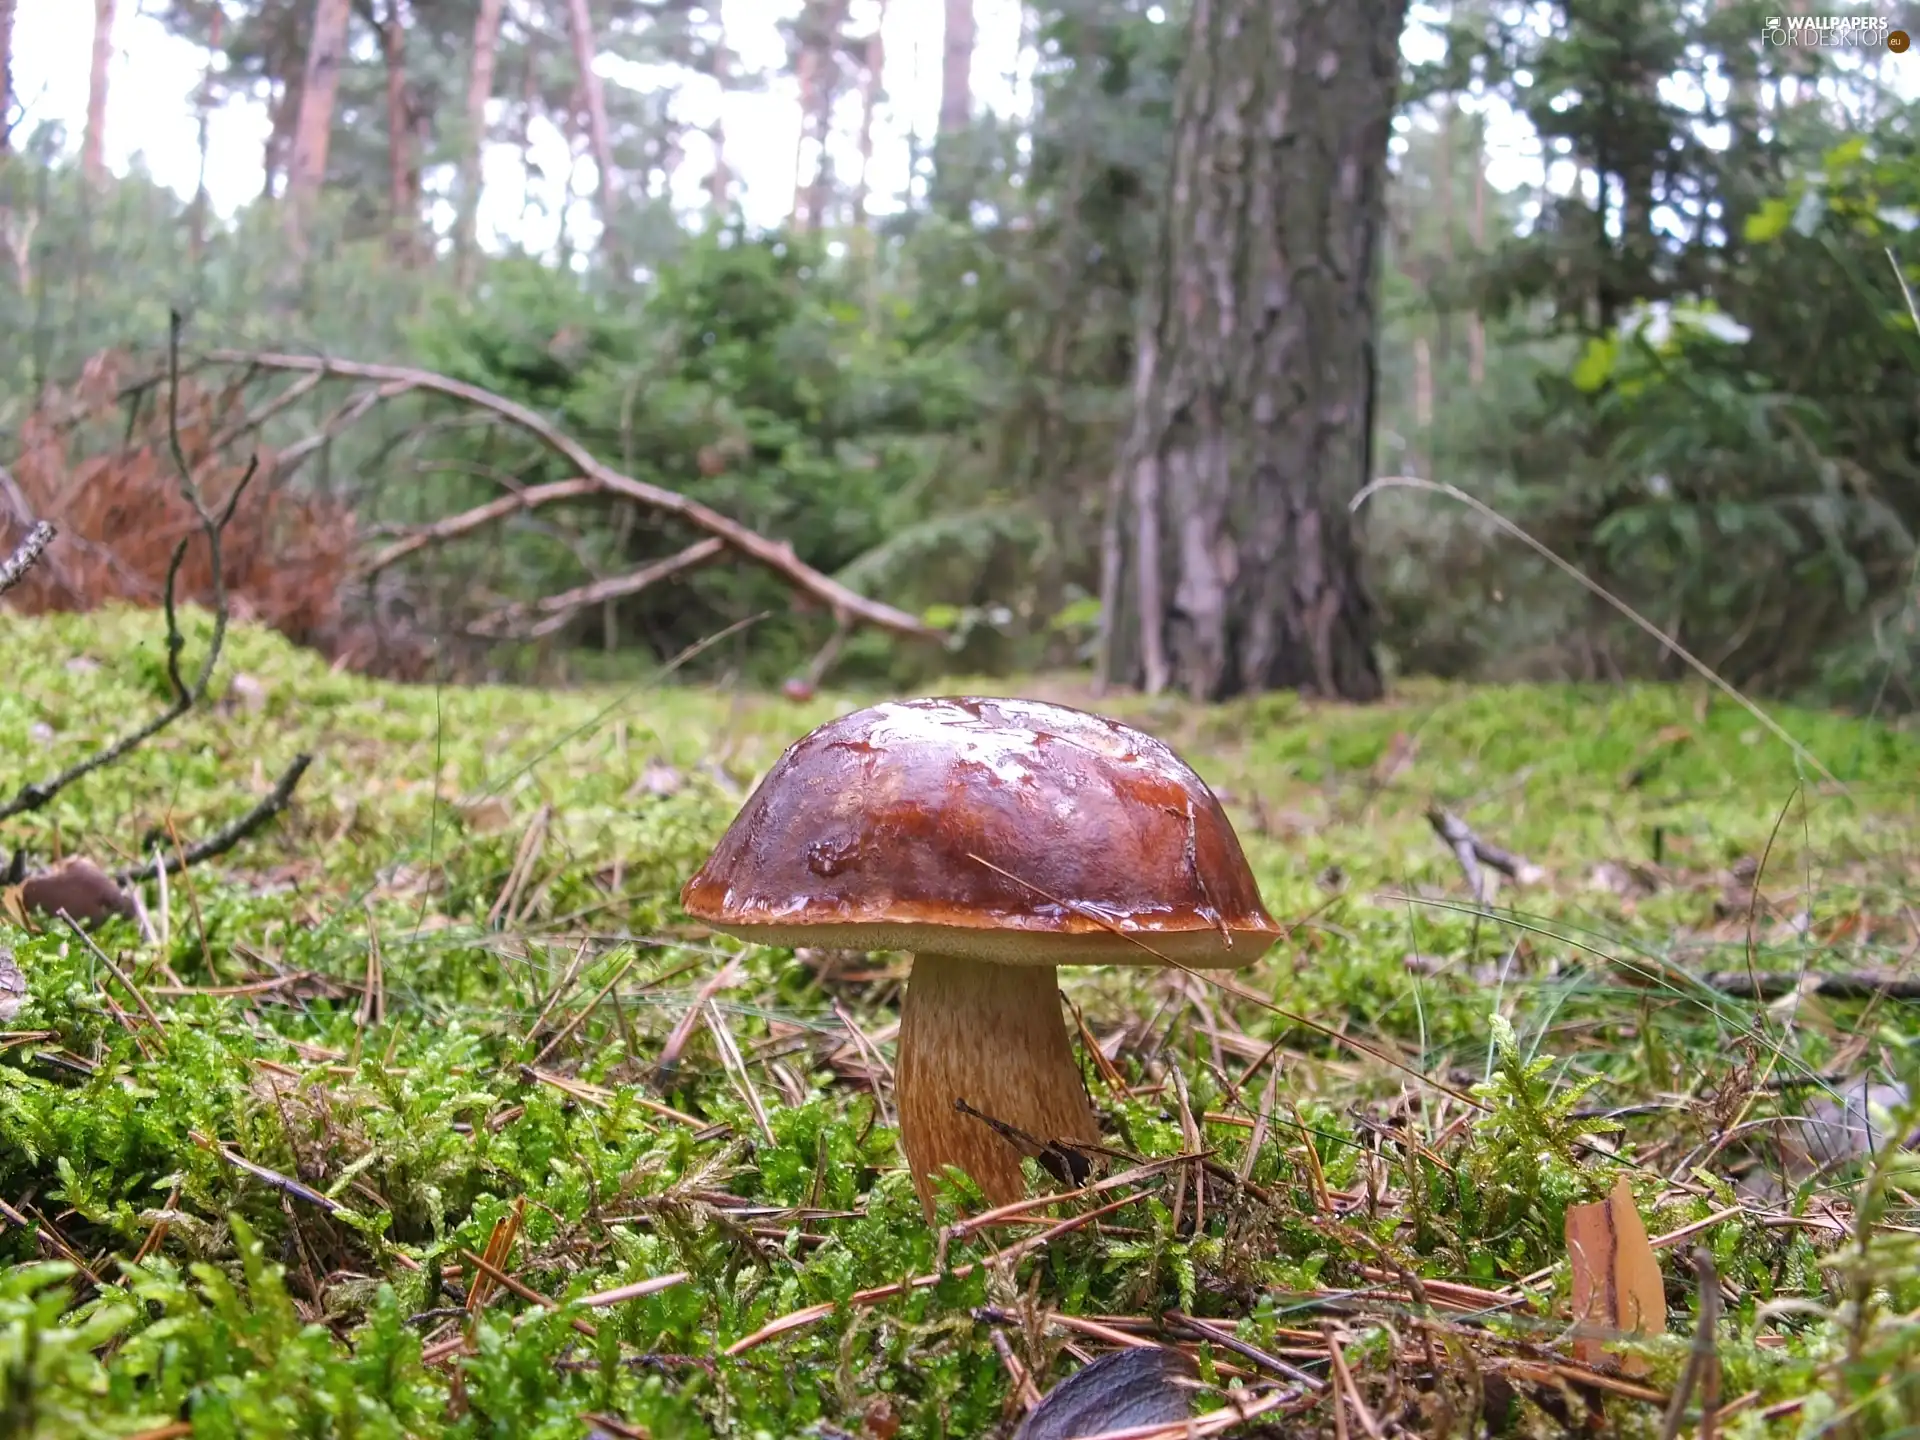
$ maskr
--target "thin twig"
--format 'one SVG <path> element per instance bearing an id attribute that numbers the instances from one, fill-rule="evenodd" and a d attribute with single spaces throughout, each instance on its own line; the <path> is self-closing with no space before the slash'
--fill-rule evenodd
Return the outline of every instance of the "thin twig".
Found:
<path id="1" fill-rule="evenodd" d="M 184 320 L 174 311 L 169 336 L 169 444 L 179 475 L 181 490 L 200 523 L 200 529 L 208 543 L 213 595 L 213 628 L 207 651 L 191 685 L 180 675 L 179 658 L 186 645 L 176 614 L 177 579 L 191 537 L 182 537 L 171 556 L 162 598 L 167 631 L 167 669 L 175 697 L 165 710 L 84 759 L 45 780 L 24 784 L 10 800 L 0 804 L 0 820 L 43 808 L 64 789 L 91 773 L 114 763 L 181 718 L 202 700 L 224 645 L 229 616 L 222 541 L 224 531 L 259 467 L 255 456 L 218 513 L 207 508 L 181 445 L 178 426 L 179 340 Z"/>
<path id="2" fill-rule="evenodd" d="M 601 580 L 531 602 L 506 606 L 476 621 L 468 627 L 469 633 L 483 638 L 516 635 L 539 639 L 561 630 L 581 610 L 614 599 L 625 598 L 714 559 L 726 548 L 721 539 L 710 537 L 691 544 L 672 555 L 625 574 Z"/>
<path id="3" fill-rule="evenodd" d="M 313 756 L 304 752 L 297 755 L 266 797 L 248 811 L 226 826 L 183 850 L 178 849 L 163 858 L 157 849 L 154 869 L 161 874 L 175 873 L 226 853 L 263 827 L 286 809 L 299 782 L 313 761 Z M 116 883 L 123 885 L 135 883 L 149 873 L 149 866 L 129 866 L 113 875 Z"/>

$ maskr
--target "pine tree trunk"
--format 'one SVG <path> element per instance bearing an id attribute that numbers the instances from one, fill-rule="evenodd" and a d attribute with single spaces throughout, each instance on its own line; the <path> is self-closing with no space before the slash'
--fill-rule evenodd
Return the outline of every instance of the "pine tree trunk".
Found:
<path id="1" fill-rule="evenodd" d="M 860 171 L 854 198 L 854 218 L 856 226 L 864 227 L 867 220 L 867 206 L 871 190 L 870 180 L 873 152 L 873 128 L 876 108 L 881 97 L 885 57 L 884 27 L 887 14 L 887 0 L 881 0 L 878 17 L 867 41 L 860 87 L 861 119 L 858 141 Z"/>
<path id="2" fill-rule="evenodd" d="M 106 178 L 105 134 L 110 68 L 113 51 L 112 40 L 117 0 L 95 0 L 95 9 L 88 106 L 82 158 L 82 173 L 90 183 L 99 184 Z"/>
<path id="3" fill-rule="evenodd" d="M 418 228 L 422 193 L 418 128 L 408 78 L 405 37 L 406 19 L 401 0 L 388 0 L 385 18 L 381 24 L 381 40 L 384 60 L 389 159 L 389 242 L 394 257 L 405 265 L 417 258 Z"/>
<path id="4" fill-rule="evenodd" d="M 597 50 L 589 0 L 569 0 L 570 29 L 586 115 L 591 155 L 598 173 L 597 200 L 602 227 L 601 250 L 610 257 L 618 252 L 615 236 L 615 199 L 616 187 L 610 136 L 602 82 L 594 68 L 594 60 Z"/>
<path id="5" fill-rule="evenodd" d="M 1366 701 L 1381 696 L 1373 605 L 1363 584 L 1347 506 L 1371 475 L 1377 250 L 1384 213 L 1387 148 L 1407 0 L 1356 8 L 1340 0 L 1195 0 L 1175 122 L 1174 155 L 1155 284 L 1146 299 L 1136 359 L 1134 425 L 1113 485 L 1103 586 L 1103 679 L 1160 691 L 1174 684 L 1203 701 L 1277 688 Z"/>
<path id="6" fill-rule="evenodd" d="M 731 183 L 732 179 L 727 160 L 725 129 L 722 119 L 717 115 L 709 131 L 713 152 L 713 163 L 706 184 L 716 224 L 722 222 L 728 214 Z M 717 21 L 721 26 L 713 57 L 713 76 L 719 85 L 723 99 L 729 92 L 728 82 L 730 74 L 731 56 L 727 43 L 723 20 L 718 18 L 719 7 L 715 7 Z"/>
<path id="7" fill-rule="evenodd" d="M 16 0 L 0 0 L 0 155 L 4 155 L 10 148 L 13 96 L 11 61 L 12 38 Z"/>
<path id="8" fill-rule="evenodd" d="M 210 154 L 210 125 L 214 102 L 214 86 L 217 60 L 223 44 L 225 13 L 217 6 L 211 13 L 208 51 L 205 69 L 195 99 L 198 162 L 196 186 L 189 217 L 189 252 L 196 266 L 205 252 L 206 225 L 210 203 L 207 182 Z"/>
<path id="9" fill-rule="evenodd" d="M 481 199 L 487 106 L 492 96 L 504 0 L 481 0 L 475 24 L 466 106 L 466 127 L 460 160 L 459 201 L 456 242 L 459 288 L 463 291 L 471 286 L 477 255 L 477 217 Z"/>
<path id="10" fill-rule="evenodd" d="M 970 74 L 976 39 L 976 24 L 972 0 L 946 0 L 942 60 L 942 85 L 938 132 L 943 136 L 965 131 L 970 125 L 972 113 Z"/>
<path id="11" fill-rule="evenodd" d="M 334 109 L 350 14 L 350 0 L 316 0 L 287 173 L 287 224 L 296 252 L 304 251 L 312 208 L 324 184 Z"/>
<path id="12" fill-rule="evenodd" d="M 848 0 L 807 0 L 800 19 L 795 71 L 799 84 L 802 121 L 796 150 L 794 199 L 792 209 L 795 227 L 813 232 L 822 226 L 832 178 L 826 143 L 830 132 L 832 111 L 837 92 L 834 44 L 845 22 Z M 806 164 L 809 150 L 814 160 L 810 170 Z"/>
<path id="13" fill-rule="evenodd" d="M 1484 253 L 1486 240 L 1486 158 L 1484 144 L 1484 123 L 1476 116 L 1474 128 L 1474 192 L 1471 237 L 1477 262 Z M 1484 319 L 1476 302 L 1468 316 L 1469 376 L 1473 388 L 1477 390 L 1484 384 L 1486 371 L 1486 336 Z"/>

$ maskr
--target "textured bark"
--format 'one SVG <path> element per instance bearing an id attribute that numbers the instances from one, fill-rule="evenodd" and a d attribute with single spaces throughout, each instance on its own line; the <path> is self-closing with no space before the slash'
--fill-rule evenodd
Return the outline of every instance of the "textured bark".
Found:
<path id="1" fill-rule="evenodd" d="M 887 0 L 882 0 L 873 30 L 867 38 L 860 88 L 861 120 L 858 142 L 860 169 L 854 200 L 854 215 L 856 226 L 866 223 L 873 150 L 873 128 L 876 108 L 882 95 L 885 60 L 884 26 L 887 14 Z"/>
<path id="2" fill-rule="evenodd" d="M 817 231 L 824 222 L 831 184 L 831 170 L 826 148 L 834 103 L 839 89 L 835 47 L 846 18 L 849 0 L 808 0 L 800 20 L 795 72 L 799 83 L 802 123 L 796 150 L 795 191 L 792 212 L 797 228 Z M 811 168 L 807 164 L 809 149 L 814 160 Z"/>
<path id="3" fill-rule="evenodd" d="M 504 0 L 480 0 L 475 26 L 465 111 L 466 127 L 460 161 L 460 207 L 457 225 L 458 284 L 463 291 L 471 286 L 477 257 L 477 218 L 482 190 L 482 163 L 486 132 L 486 111 L 493 92 L 501 22 Z"/>
<path id="4" fill-rule="evenodd" d="M 286 192 L 289 232 L 297 248 L 304 245 L 312 205 L 324 185 L 334 109 L 350 14 L 350 0 L 316 0 L 288 167 Z"/>
<path id="5" fill-rule="evenodd" d="M 82 157 L 82 172 L 88 181 L 97 184 L 105 180 L 105 129 L 116 0 L 95 0 L 95 12 L 87 118 Z"/>
<path id="6" fill-rule="evenodd" d="M 389 0 L 380 27 L 384 63 L 389 155 L 389 239 L 394 256 L 405 263 L 418 257 L 418 231 L 422 193 L 421 160 L 423 145 L 420 115 L 409 84 L 406 53 L 407 18 L 402 0 Z"/>
<path id="7" fill-rule="evenodd" d="M 902 1008 L 895 1090 L 902 1148 L 928 1220 L 934 1219 L 934 1177 L 949 1165 L 959 1168 L 978 1185 L 990 1206 L 1010 1204 L 1027 1196 L 1020 1151 L 980 1119 L 955 1109 L 956 1099 L 1041 1141 L 1099 1142 L 1099 1131 L 1064 1027 L 1055 972 L 1051 967 L 1004 965 L 920 953 L 915 958 Z"/>
<path id="8" fill-rule="evenodd" d="M 970 73 L 976 42 L 976 24 L 972 0 L 946 0 L 939 130 L 943 136 L 968 129 L 972 113 Z"/>
<path id="9" fill-rule="evenodd" d="M 1159 691 L 1173 684 L 1204 700 L 1279 688 L 1366 701 L 1383 688 L 1373 648 L 1374 610 L 1362 580 L 1347 506 L 1370 476 L 1375 380 L 1376 247 L 1383 218 L 1386 158 L 1406 0 L 1357 7 L 1335 0 L 1196 0 L 1177 107 L 1174 157 L 1157 276 L 1144 309 L 1136 360 L 1134 425 L 1114 478 L 1103 589 L 1103 678 Z"/>
<path id="10" fill-rule="evenodd" d="M 614 240 L 615 198 L 616 189 L 611 143 L 602 82 L 592 64 L 597 50 L 589 0 L 569 0 L 570 29 L 586 117 L 590 151 L 598 173 L 597 200 L 602 227 L 601 250 L 611 254 L 616 248 Z"/>
<path id="11" fill-rule="evenodd" d="M 10 147 L 13 99 L 11 63 L 11 49 L 16 0 L 0 0 L 0 154 L 5 154 Z"/>

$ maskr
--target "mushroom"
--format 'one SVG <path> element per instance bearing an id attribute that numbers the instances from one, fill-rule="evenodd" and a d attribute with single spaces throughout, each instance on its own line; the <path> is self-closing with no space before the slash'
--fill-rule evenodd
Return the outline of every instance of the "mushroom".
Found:
<path id="1" fill-rule="evenodd" d="M 680 898 L 687 913 L 728 934 L 770 946 L 908 950 L 914 956 L 901 1014 L 896 1082 L 902 1148 L 925 1213 L 934 1218 L 933 1180 L 949 1165 L 966 1172 L 994 1206 L 1025 1197 L 1021 1150 L 982 1115 L 1044 1143 L 1097 1143 L 1099 1130 L 1062 1019 L 1055 967 L 1104 964 L 1239 968 L 1252 964 L 1278 937 L 1234 832 L 1213 792 L 1165 743 L 1110 719 L 1055 704 L 1010 699 L 932 698 L 880 704 L 830 721 L 793 744 L 772 767 Z"/>

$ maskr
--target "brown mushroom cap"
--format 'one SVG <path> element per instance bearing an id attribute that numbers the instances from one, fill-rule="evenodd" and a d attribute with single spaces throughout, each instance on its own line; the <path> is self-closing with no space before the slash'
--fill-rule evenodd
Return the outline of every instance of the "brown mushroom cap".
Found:
<path id="1" fill-rule="evenodd" d="M 791 746 L 769 772 L 680 898 L 689 914 L 731 934 L 766 944 L 923 951 L 1004 964 L 1159 964 L 1129 934 L 1184 967 L 1240 968 L 1253 963 L 1278 936 L 1230 823 L 1207 785 L 1165 743 L 1112 720 L 1060 705 L 1013 699 L 935 698 L 881 704 L 828 722 Z"/>

